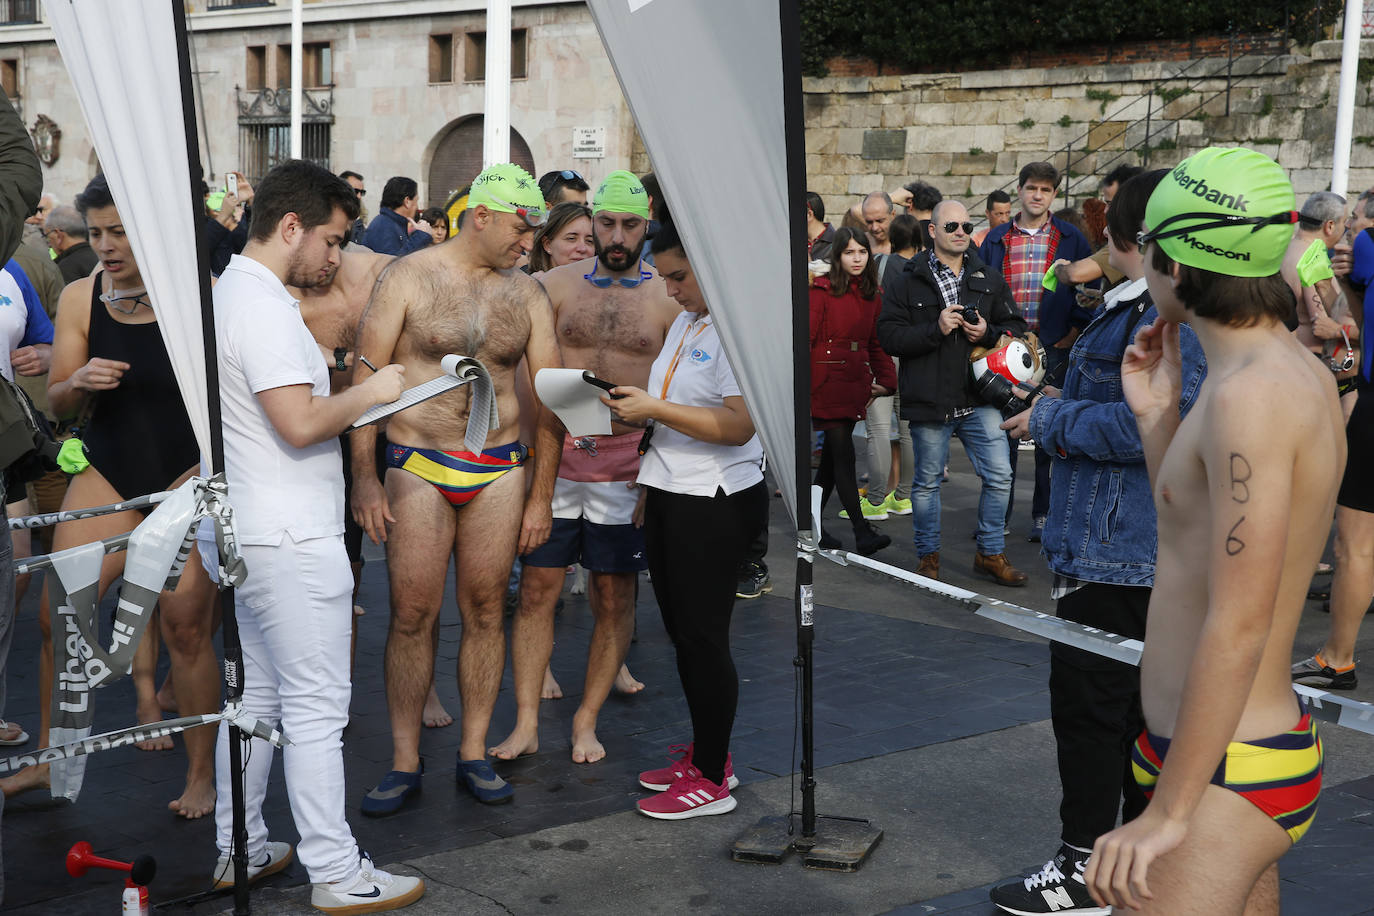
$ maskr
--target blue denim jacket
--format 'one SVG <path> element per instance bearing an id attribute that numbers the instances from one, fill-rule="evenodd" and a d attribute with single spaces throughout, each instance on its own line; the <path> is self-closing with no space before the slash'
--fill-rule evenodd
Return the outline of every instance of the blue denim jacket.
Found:
<path id="1" fill-rule="evenodd" d="M 1138 296 L 1118 301 L 1091 322 L 1072 347 L 1061 398 L 1039 398 L 1033 409 L 1029 424 L 1032 437 L 1053 457 L 1049 512 L 1042 538 L 1042 550 L 1052 571 L 1091 582 L 1141 586 L 1152 586 L 1157 542 L 1156 515 L 1143 450 L 1134 416 L 1123 399 L 1120 370 L 1123 352 L 1141 328 L 1153 323 L 1158 313 L 1143 289 Z M 1205 357 L 1195 333 L 1185 324 L 1180 327 L 1184 378 L 1179 412 L 1185 416 L 1195 400 L 1206 373 Z"/>

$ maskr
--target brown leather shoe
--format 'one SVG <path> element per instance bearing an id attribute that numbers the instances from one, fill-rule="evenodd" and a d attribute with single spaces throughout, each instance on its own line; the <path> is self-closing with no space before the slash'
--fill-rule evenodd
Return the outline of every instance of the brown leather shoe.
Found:
<path id="1" fill-rule="evenodd" d="M 938 580 L 939 578 L 939 552 L 934 552 L 920 557 L 917 572 L 918 575 Z"/>
<path id="2" fill-rule="evenodd" d="M 1026 584 L 1028 577 L 1011 565 L 1005 553 L 990 555 L 975 553 L 974 571 L 988 576 L 1000 584 L 1008 586 L 1022 586 Z"/>

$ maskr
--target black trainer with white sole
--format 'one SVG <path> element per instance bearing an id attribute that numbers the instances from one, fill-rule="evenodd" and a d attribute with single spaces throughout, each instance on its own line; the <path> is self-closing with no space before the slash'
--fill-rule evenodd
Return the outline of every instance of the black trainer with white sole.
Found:
<path id="1" fill-rule="evenodd" d="M 992 902 L 1003 911 L 1020 916 L 1043 916 L 1048 913 L 1057 916 L 1111 916 L 1112 907 L 1098 905 L 1091 897 L 1083 878 L 1088 855 L 1066 845 L 1060 848 L 1059 852 L 1036 873 L 993 888 L 989 895 Z"/>

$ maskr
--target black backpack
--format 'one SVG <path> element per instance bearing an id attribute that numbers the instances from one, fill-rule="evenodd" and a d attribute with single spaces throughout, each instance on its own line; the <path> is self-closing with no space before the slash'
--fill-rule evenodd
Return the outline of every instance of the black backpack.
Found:
<path id="1" fill-rule="evenodd" d="M 36 408 L 26 393 L 11 381 L 0 375 L 0 470 L 4 471 L 9 488 L 14 488 L 35 480 L 47 473 L 58 469 L 57 458 L 59 448 L 47 419 Z"/>

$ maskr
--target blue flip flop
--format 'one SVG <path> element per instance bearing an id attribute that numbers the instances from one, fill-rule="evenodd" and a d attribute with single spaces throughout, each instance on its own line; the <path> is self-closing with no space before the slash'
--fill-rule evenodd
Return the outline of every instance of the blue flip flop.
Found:
<path id="1" fill-rule="evenodd" d="M 408 800 L 421 793 L 421 779 L 425 768 L 422 761 L 418 772 L 390 771 L 383 777 L 379 784 L 365 795 L 361 807 L 361 814 L 371 817 L 380 817 L 393 814 L 400 810 Z"/>
<path id="2" fill-rule="evenodd" d="M 498 775 L 486 758 L 466 761 L 459 759 L 457 763 L 456 775 L 458 783 L 463 786 L 480 802 L 491 805 L 503 804 L 513 800 L 514 788 Z"/>

